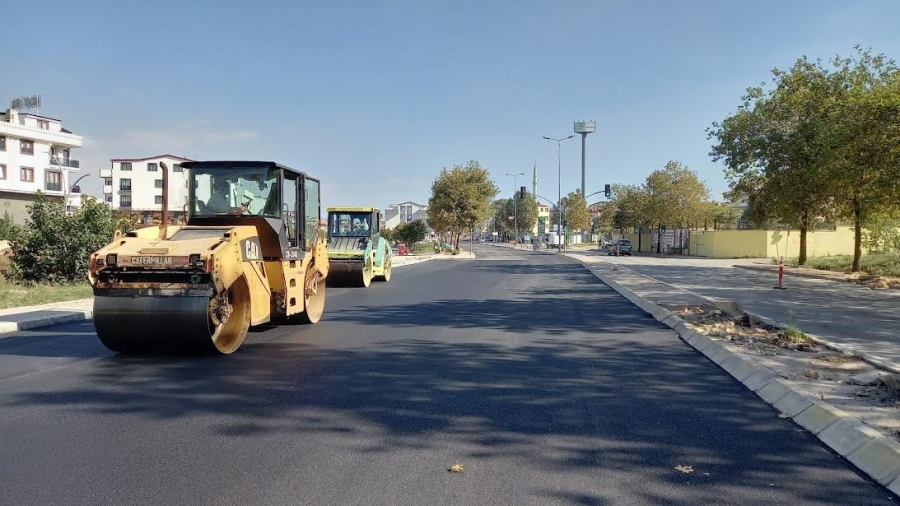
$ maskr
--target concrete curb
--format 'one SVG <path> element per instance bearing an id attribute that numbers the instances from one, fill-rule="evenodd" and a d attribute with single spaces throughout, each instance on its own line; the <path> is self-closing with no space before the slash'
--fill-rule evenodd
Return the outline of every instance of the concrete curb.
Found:
<path id="1" fill-rule="evenodd" d="M 16 322 L 0 322 L 0 335 L 10 333 L 41 328 L 54 325 L 88 320 L 92 319 L 93 314 L 92 310 L 64 310 L 59 310 L 59 314 L 35 317 Z M 45 312 L 49 310 L 41 310 L 34 313 Z"/>
<path id="2" fill-rule="evenodd" d="M 900 495 L 900 444 L 832 405 L 818 399 L 782 378 L 773 370 L 759 365 L 739 354 L 731 352 L 724 344 L 688 327 L 685 322 L 674 313 L 638 295 L 582 261 L 581 263 L 604 283 L 662 323 L 675 331 L 683 341 L 715 363 L 763 400 L 813 434 L 822 442 L 860 470 L 896 495 Z M 775 321 L 748 312 L 751 317 L 779 327 Z"/>
<path id="3" fill-rule="evenodd" d="M 59 313 L 50 315 L 27 318 L 21 321 L 4 322 L 0 322 L 0 336 L 7 334 L 21 331 L 32 330 L 59 324 L 91 320 L 93 317 L 93 310 L 74 310 L 61 308 L 63 309 L 42 309 L 34 311 L 34 313 L 51 312 L 51 311 Z M 394 265 L 394 269 L 430 261 L 435 259 L 429 257 L 398 265 Z M 28 312 L 19 314 L 28 314 Z"/>

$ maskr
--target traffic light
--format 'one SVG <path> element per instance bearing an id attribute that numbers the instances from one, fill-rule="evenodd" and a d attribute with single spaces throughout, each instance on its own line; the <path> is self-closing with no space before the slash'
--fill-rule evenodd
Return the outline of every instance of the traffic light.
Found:
<path id="1" fill-rule="evenodd" d="M 520 199 L 524 199 L 526 195 L 526 188 L 525 186 L 521 186 L 520 189 L 519 195 Z"/>
<path id="2" fill-rule="evenodd" d="M 606 184 L 605 187 L 605 194 L 606 198 L 610 198 L 612 194 L 611 190 L 611 186 L 610 184 Z"/>

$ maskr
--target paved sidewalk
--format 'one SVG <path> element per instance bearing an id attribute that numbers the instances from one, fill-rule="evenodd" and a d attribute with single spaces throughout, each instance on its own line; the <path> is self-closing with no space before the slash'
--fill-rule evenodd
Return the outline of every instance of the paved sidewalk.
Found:
<path id="1" fill-rule="evenodd" d="M 695 258 L 611 257 L 595 252 L 581 252 L 568 255 L 618 276 L 625 276 L 622 282 L 643 296 L 663 304 L 666 297 L 676 299 L 690 293 L 713 299 L 735 301 L 744 309 L 782 323 L 790 323 L 808 333 L 882 361 L 900 369 L 900 290 L 876 291 L 851 283 L 821 279 L 785 276 L 787 290 L 774 290 L 778 277 L 769 273 L 736 268 L 720 261 Z M 644 286 L 631 287 L 643 275 L 657 281 L 643 281 Z"/>
<path id="2" fill-rule="evenodd" d="M 93 298 L 88 298 L 70 301 L 0 310 L 0 333 L 12 332 L 31 329 L 43 326 L 69 322 L 79 321 L 92 318 Z"/>

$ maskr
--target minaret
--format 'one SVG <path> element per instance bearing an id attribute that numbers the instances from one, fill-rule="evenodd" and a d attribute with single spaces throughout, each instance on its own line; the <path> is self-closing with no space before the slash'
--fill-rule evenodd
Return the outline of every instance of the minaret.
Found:
<path id="1" fill-rule="evenodd" d="M 538 184 L 537 171 L 536 162 L 535 160 L 533 171 L 533 189 L 532 194 L 536 201 L 537 182 Z"/>

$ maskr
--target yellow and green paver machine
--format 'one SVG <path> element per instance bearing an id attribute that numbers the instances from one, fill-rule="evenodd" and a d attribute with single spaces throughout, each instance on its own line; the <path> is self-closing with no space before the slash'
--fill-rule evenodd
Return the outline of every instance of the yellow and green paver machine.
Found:
<path id="1" fill-rule="evenodd" d="M 390 281 L 392 270 L 392 250 L 388 241 L 379 234 L 384 222 L 380 209 L 373 207 L 328 207 L 327 211 L 328 217 L 328 252 L 330 269 L 327 283 L 332 286 L 355 286 L 368 287 L 372 280 L 386 282 Z"/>

